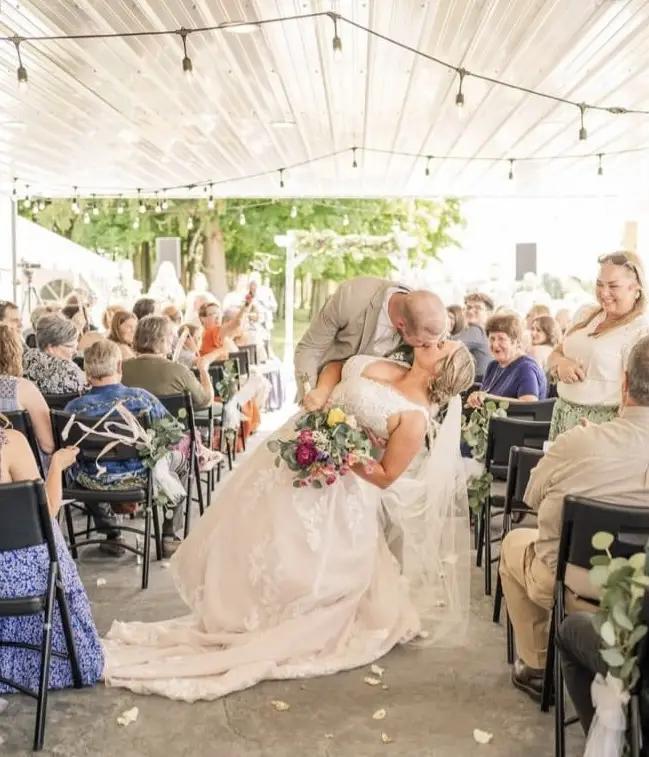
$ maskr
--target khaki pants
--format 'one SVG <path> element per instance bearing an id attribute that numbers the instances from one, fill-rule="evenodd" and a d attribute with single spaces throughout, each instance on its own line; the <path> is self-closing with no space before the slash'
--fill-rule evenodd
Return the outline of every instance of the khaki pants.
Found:
<path id="1" fill-rule="evenodd" d="M 540 560 L 535 556 L 533 545 L 538 537 L 538 529 L 519 528 L 509 532 L 502 543 L 500 562 L 500 574 L 508 613 L 513 626 L 518 655 L 525 664 L 533 668 L 540 669 L 545 666 L 555 579 L 554 573 Z M 597 608 L 566 590 L 566 612 L 585 611 L 592 612 Z"/>

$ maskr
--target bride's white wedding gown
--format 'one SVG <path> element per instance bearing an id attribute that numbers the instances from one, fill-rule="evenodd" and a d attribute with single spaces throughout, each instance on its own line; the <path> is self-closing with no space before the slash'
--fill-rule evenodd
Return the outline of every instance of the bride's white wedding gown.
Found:
<path id="1" fill-rule="evenodd" d="M 293 488 L 293 473 L 284 465 L 274 466 L 274 456 L 263 444 L 219 488 L 219 495 L 172 559 L 171 566 L 176 585 L 191 614 L 181 618 L 153 623 L 114 622 L 106 638 L 106 684 L 187 701 L 211 699 L 251 686 L 261 680 L 294 678 L 327 674 L 371 663 L 394 646 L 419 636 L 423 617 L 430 622 L 433 608 L 447 618 L 455 614 L 468 596 L 467 585 L 450 585 L 449 576 L 468 555 L 468 516 L 450 507 L 453 523 L 443 538 L 434 530 L 442 523 L 442 514 L 422 505 L 432 490 L 447 496 L 444 486 L 422 479 L 430 475 L 426 450 L 412 464 L 410 473 L 385 492 L 350 474 L 325 489 Z M 359 423 L 386 438 L 388 416 L 406 410 L 428 412 L 391 388 L 361 376 L 365 367 L 377 358 L 359 356 L 348 361 L 333 400 L 355 415 Z M 382 519 L 384 507 L 399 531 L 404 569 L 387 546 Z M 455 466 L 452 474 L 439 473 L 449 482 L 448 496 L 455 492 Z M 293 434 L 293 418 L 276 435 L 286 438 Z M 466 541 L 457 539 L 457 523 L 467 528 Z M 431 532 L 436 554 L 431 557 Z"/>

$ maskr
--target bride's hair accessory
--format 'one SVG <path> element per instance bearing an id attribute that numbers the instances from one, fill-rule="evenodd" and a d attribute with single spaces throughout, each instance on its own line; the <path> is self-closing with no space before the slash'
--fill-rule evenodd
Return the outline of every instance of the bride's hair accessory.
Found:
<path id="1" fill-rule="evenodd" d="M 431 403 L 442 406 L 447 404 L 453 396 L 457 395 L 469 388 L 474 383 L 475 375 L 475 368 L 473 358 L 465 345 L 461 344 L 458 348 L 449 355 L 439 361 L 436 375 L 430 379 L 428 386 L 428 396 Z"/>

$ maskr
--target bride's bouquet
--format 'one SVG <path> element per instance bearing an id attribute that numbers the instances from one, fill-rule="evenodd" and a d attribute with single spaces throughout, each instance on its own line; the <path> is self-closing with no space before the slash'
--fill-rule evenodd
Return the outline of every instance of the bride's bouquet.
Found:
<path id="1" fill-rule="evenodd" d="M 310 486 L 317 488 L 333 484 L 356 464 L 369 462 L 374 458 L 372 444 L 367 434 L 358 426 L 354 416 L 347 414 L 339 407 L 334 407 L 328 410 L 305 413 L 297 421 L 295 427 L 296 436 L 289 440 L 272 439 L 267 444 L 270 451 L 277 454 L 275 464 L 278 468 L 283 462 L 296 474 L 293 483 L 296 488 Z"/>

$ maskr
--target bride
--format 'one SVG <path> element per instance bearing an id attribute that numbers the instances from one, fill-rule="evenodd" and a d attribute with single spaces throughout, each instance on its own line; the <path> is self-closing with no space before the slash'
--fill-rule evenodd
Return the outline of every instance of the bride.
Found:
<path id="1" fill-rule="evenodd" d="M 181 700 L 214 699 L 264 680 L 318 676 L 369 664 L 400 643 L 425 638 L 434 643 L 460 639 L 468 611 L 468 523 L 465 486 L 459 457 L 460 401 L 457 395 L 473 383 L 473 361 L 463 344 L 449 341 L 415 349 L 412 367 L 377 357 L 357 356 L 322 369 L 315 392 L 317 401 L 341 406 L 376 436 L 387 440 L 381 461 L 350 474 L 323 489 L 292 487 L 293 473 L 284 465 L 274 466 L 275 455 L 262 444 L 221 487 L 220 495 L 170 561 L 177 588 L 192 614 L 155 623 L 114 622 L 105 642 L 105 684 Z M 294 418 L 277 433 L 278 437 L 293 435 Z M 392 533 L 399 537 L 389 546 Z"/>

